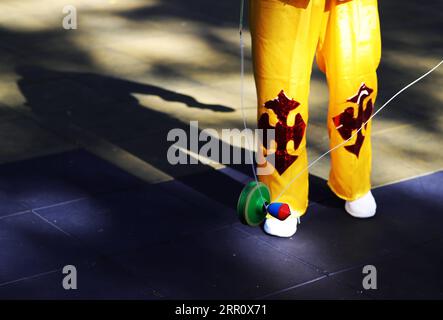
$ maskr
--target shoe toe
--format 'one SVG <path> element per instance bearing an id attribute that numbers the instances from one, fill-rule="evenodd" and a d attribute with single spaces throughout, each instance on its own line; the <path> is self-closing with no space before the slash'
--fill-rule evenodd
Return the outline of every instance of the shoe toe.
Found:
<path id="1" fill-rule="evenodd" d="M 369 218 L 374 216 L 376 212 L 376 203 L 374 198 L 370 190 L 367 194 L 360 198 L 353 201 L 346 201 L 345 206 L 345 210 L 352 216 L 358 218 Z"/>
<path id="2" fill-rule="evenodd" d="M 264 227 L 265 232 L 271 235 L 277 236 L 280 237 L 289 237 L 293 236 L 296 232 L 297 230 L 297 226 L 298 222 L 296 218 L 287 218 L 286 220 L 282 221 L 275 218 L 267 218 L 265 222 Z"/>

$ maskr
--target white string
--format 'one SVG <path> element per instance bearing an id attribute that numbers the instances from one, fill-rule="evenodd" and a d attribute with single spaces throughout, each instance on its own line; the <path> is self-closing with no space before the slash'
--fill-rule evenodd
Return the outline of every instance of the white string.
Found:
<path id="1" fill-rule="evenodd" d="M 240 102 L 244 128 L 247 133 L 247 128 L 246 117 L 244 107 L 244 51 L 243 28 L 244 4 L 244 0 L 241 0 L 240 15 L 239 31 L 240 41 L 240 46 L 241 68 L 240 66 L 241 72 L 241 80 L 240 78 L 241 86 L 240 90 L 241 92 L 241 97 Z M 253 154 L 253 150 L 250 145 L 248 137 L 246 138 L 247 146 L 249 150 L 250 160 L 251 166 L 255 181 L 258 185 L 259 183 L 254 163 L 253 158 L 254 158 Z M 264 204 L 266 203 L 260 188 L 258 188 L 261 198 Z"/>
<path id="2" fill-rule="evenodd" d="M 395 98 L 401 93 L 407 89 L 427 76 L 440 66 L 443 62 L 443 59 L 435 66 L 430 70 L 415 80 L 410 83 L 395 94 L 380 107 L 377 111 L 373 113 L 367 121 L 363 123 L 361 127 L 353 134 L 349 138 L 321 155 L 302 170 L 292 179 L 280 193 L 276 198 L 275 201 L 277 201 L 299 176 L 314 165 L 314 164 L 333 151 L 337 149 L 342 146 L 348 142 L 360 132 L 365 125 L 376 115 L 382 110 Z"/>

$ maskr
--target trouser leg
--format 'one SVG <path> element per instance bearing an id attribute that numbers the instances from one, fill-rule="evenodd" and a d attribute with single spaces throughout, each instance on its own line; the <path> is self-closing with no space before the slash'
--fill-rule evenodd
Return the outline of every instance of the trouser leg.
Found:
<path id="1" fill-rule="evenodd" d="M 329 0 L 329 18 L 322 34 L 317 56 L 318 64 L 326 73 L 330 95 L 328 115 L 328 129 L 330 140 L 330 147 L 333 148 L 350 137 L 367 121 L 372 113 L 377 93 L 377 78 L 376 71 L 380 58 L 380 35 L 377 0 L 354 0 L 343 3 L 333 0 Z M 371 120 L 349 142 L 331 153 L 331 169 L 328 183 L 332 190 L 340 197 L 347 200 L 354 200 L 366 194 L 371 188 L 370 178 L 371 168 Z"/>
<path id="2" fill-rule="evenodd" d="M 306 142 L 306 127 L 308 120 L 308 104 L 309 84 L 313 59 L 317 45 L 322 23 L 325 4 L 324 0 L 295 0 L 291 1 L 267 0 L 251 0 L 250 5 L 250 24 L 252 39 L 254 74 L 256 84 L 258 105 L 258 127 L 264 129 L 275 129 L 276 140 L 273 166 L 275 170 L 270 174 L 259 175 L 259 179 L 269 187 L 271 192 L 271 201 L 275 200 L 285 188 L 307 165 Z M 308 202 L 308 172 L 304 171 L 286 191 L 279 197 L 278 201 L 287 203 L 299 214 L 303 214 L 306 210 Z"/>

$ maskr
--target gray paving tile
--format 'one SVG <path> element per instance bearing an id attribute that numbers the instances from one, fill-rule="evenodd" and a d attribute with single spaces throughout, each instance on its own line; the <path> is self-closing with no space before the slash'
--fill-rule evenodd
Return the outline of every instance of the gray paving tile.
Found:
<path id="1" fill-rule="evenodd" d="M 20 299 L 30 299 L 34 300 L 45 299 L 69 300 L 82 299 L 127 299 L 146 300 L 161 299 L 161 293 L 149 288 L 123 270 L 109 262 L 97 260 L 81 264 L 75 264 L 77 275 L 77 288 L 68 290 L 64 289 L 62 285 L 63 279 L 66 275 L 62 273 L 62 270 L 58 270 L 48 273 L 31 277 L 4 285 L 0 285 L 0 298 L 8 300 Z"/>
<path id="2" fill-rule="evenodd" d="M 255 298 L 318 277 L 318 273 L 306 265 L 292 259 L 255 238 L 230 228 L 225 228 L 214 232 L 209 231 L 205 234 L 197 236 L 178 242 L 157 246 L 150 246 L 136 252 L 115 256 L 113 259 L 130 270 L 135 275 L 144 280 L 151 286 L 157 288 L 168 298 L 188 299 L 201 298 L 205 299 L 224 298 L 236 299 Z"/>
<path id="3" fill-rule="evenodd" d="M 443 282 L 439 276 L 443 263 L 443 256 L 442 254 L 443 242 L 441 238 L 419 246 L 410 246 L 406 253 L 392 255 L 373 261 L 372 264 L 376 267 L 377 273 L 377 289 L 367 291 L 373 298 L 380 299 L 441 299 L 443 296 Z M 336 275 L 333 277 L 356 288 L 362 288 L 363 273 L 362 275 L 362 266 Z"/>
<path id="4" fill-rule="evenodd" d="M 441 197 L 443 190 L 442 184 L 443 172 L 439 171 L 431 174 L 375 189 L 373 193 L 378 202 L 379 210 L 381 214 L 385 214 L 390 223 L 398 230 L 406 234 L 411 242 L 418 244 L 440 237 L 443 233 L 443 217 L 440 212 L 443 212 L 443 201 Z"/>
<path id="5" fill-rule="evenodd" d="M 166 189 L 156 186 L 149 186 L 136 190 L 110 193 L 36 211 L 36 212 L 62 229 L 80 239 L 89 246 L 105 254 L 114 254 L 136 249 L 151 244 L 169 242 L 184 236 L 208 230 L 214 230 L 234 222 L 237 218 L 233 211 L 228 212 L 225 208 L 198 204 L 191 199 L 187 201 L 172 194 L 167 194 Z"/>
<path id="6" fill-rule="evenodd" d="M 285 290 L 281 292 L 277 292 L 276 294 L 266 297 L 266 299 L 275 300 L 366 300 L 371 298 L 361 290 L 357 290 L 337 281 L 332 277 L 325 277 L 313 282 L 305 284 L 295 288 Z"/>
<path id="7" fill-rule="evenodd" d="M 78 199 L 101 193 L 141 186 L 142 181 L 137 178 L 83 150 L 74 150 L 68 152 L 25 160 L 7 164 L 0 166 L 0 173 L 2 177 L 0 184 L 3 193 L 10 196 L 10 200 L 22 202 L 28 207 L 35 209 Z"/>
<path id="8" fill-rule="evenodd" d="M 291 239 L 271 237 L 265 234 L 258 228 L 252 228 L 238 224 L 236 226 L 247 232 L 254 234 L 279 250 L 313 265 L 326 272 L 331 272 L 354 266 L 366 261 L 370 261 L 376 257 L 392 251 L 401 250 L 412 241 L 407 235 L 396 229 L 392 222 L 380 212 L 374 218 L 366 220 L 359 220 L 349 216 L 342 207 L 333 207 L 323 204 L 313 204 L 308 209 L 306 216 L 302 218 L 297 232 Z"/>
<path id="9" fill-rule="evenodd" d="M 85 258 L 89 253 L 87 249 L 81 246 L 79 242 L 56 229 L 32 213 L 26 213 L 24 214 L 0 219 L 0 252 L 0 284 L 18 279 L 61 268 L 66 265 L 75 263 Z"/>

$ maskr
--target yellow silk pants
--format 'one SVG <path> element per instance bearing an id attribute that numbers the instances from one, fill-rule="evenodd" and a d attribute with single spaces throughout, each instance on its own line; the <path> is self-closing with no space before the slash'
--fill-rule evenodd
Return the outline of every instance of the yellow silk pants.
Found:
<path id="1" fill-rule="evenodd" d="M 305 213 L 308 203 L 308 172 L 299 173 L 308 165 L 306 146 L 306 127 L 308 120 L 308 100 L 310 77 L 314 55 L 320 69 L 326 74 L 329 91 L 329 101 L 327 123 L 331 149 L 354 135 L 351 140 L 331 153 L 331 168 L 328 184 L 337 197 L 347 200 L 355 200 L 370 191 L 371 151 L 371 120 L 358 132 L 371 115 L 377 92 L 377 78 L 376 71 L 381 55 L 380 33 L 377 0 L 250 0 L 250 23 L 253 59 L 258 105 L 258 127 L 266 130 L 275 129 L 275 140 L 264 148 L 265 155 L 273 153 L 275 157 L 271 174 L 260 175 L 259 179 L 271 189 L 271 201 L 286 202 L 300 215 Z M 282 195 L 285 188 L 298 174 L 298 177 Z"/>

